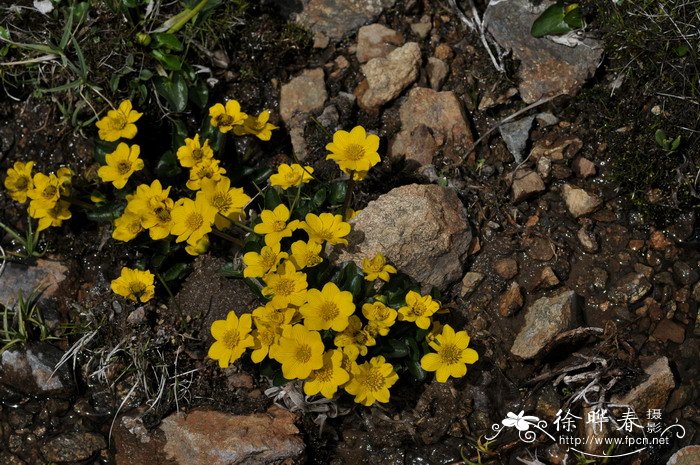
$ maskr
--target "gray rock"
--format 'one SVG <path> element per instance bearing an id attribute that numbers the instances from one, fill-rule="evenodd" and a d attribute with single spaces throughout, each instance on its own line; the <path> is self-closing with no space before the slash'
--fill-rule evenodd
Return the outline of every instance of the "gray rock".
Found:
<path id="1" fill-rule="evenodd" d="M 426 38 L 432 29 L 432 24 L 429 16 L 422 17 L 420 22 L 411 24 L 411 28 L 412 32 L 422 39 Z"/>
<path id="2" fill-rule="evenodd" d="M 57 397 L 70 396 L 75 386 L 67 363 L 52 376 L 53 371 L 63 355 L 63 352 L 50 344 L 39 342 L 23 347 L 15 347 L 4 351 L 0 357 L 0 383 L 26 395 L 47 395 Z"/>
<path id="3" fill-rule="evenodd" d="M 575 328 L 578 323 L 580 308 L 580 300 L 576 293 L 569 290 L 552 297 L 542 297 L 530 305 L 525 316 L 525 324 L 516 337 L 511 350 L 513 355 L 526 359 L 531 359 L 537 356 L 539 352 L 561 332 Z"/>
<path id="4" fill-rule="evenodd" d="M 644 369 L 647 379 L 623 396 L 613 396 L 611 402 L 617 404 L 627 405 L 631 406 L 638 415 L 644 415 L 649 409 L 663 409 L 675 385 L 674 377 L 669 365 L 669 360 L 665 357 L 660 357 Z"/>
<path id="5" fill-rule="evenodd" d="M 432 164 L 434 157 L 440 149 L 446 158 L 456 161 L 460 159 L 459 151 L 473 143 L 473 136 L 467 123 L 464 111 L 457 96 L 451 92 L 437 92 L 431 89 L 417 87 L 411 90 L 400 109 L 401 130 L 391 142 L 389 152 L 390 157 L 397 158 L 402 156 L 415 161 L 422 165 Z"/>
<path id="6" fill-rule="evenodd" d="M 144 306 L 140 306 L 137 308 L 127 316 L 127 323 L 133 326 L 137 326 L 143 323 L 145 319 L 146 312 Z"/>
<path id="7" fill-rule="evenodd" d="M 374 58 L 385 57 L 399 46 L 405 42 L 402 34 L 381 24 L 373 24 L 361 27 L 358 32 L 358 40 L 356 54 L 357 58 L 360 63 L 365 63 Z"/>
<path id="8" fill-rule="evenodd" d="M 540 175 L 535 172 L 525 169 L 520 169 L 513 175 L 513 182 L 511 187 L 513 203 L 517 204 L 530 197 L 538 193 L 546 191 L 546 187 Z"/>
<path id="9" fill-rule="evenodd" d="M 602 199 L 595 195 L 589 193 L 585 190 L 569 184 L 564 184 L 561 191 L 568 210 L 573 217 L 577 218 L 591 213 L 597 209 L 602 203 Z"/>
<path id="10" fill-rule="evenodd" d="M 365 76 L 367 88 L 362 92 L 358 99 L 361 106 L 367 109 L 375 109 L 394 99 L 405 89 L 416 80 L 421 62 L 421 54 L 419 45 L 414 42 L 410 42 L 395 50 L 385 57 L 374 58 L 362 66 L 362 71 Z"/>
<path id="11" fill-rule="evenodd" d="M 585 252 L 590 253 L 596 253 L 599 249 L 599 245 L 596 238 L 595 233 L 589 232 L 584 226 L 578 230 L 577 234 L 577 238 L 582 247 Z"/>
<path id="12" fill-rule="evenodd" d="M 340 261 L 352 260 L 359 264 L 363 258 L 370 258 L 380 252 L 399 269 L 420 283 L 437 287 L 443 290 L 463 276 L 462 267 L 472 236 L 465 209 L 454 191 L 435 185 L 418 185 L 414 184 L 396 188 L 369 203 L 351 222 L 353 229 L 349 236 L 349 246 L 337 253 Z"/>
<path id="13" fill-rule="evenodd" d="M 609 292 L 611 300 L 622 303 L 634 304 L 647 295 L 652 288 L 652 285 L 649 281 L 643 274 L 633 272 L 622 277 Z"/>
<path id="14" fill-rule="evenodd" d="M 33 292 L 41 292 L 41 298 L 45 299 L 54 295 L 58 290 L 61 284 L 65 279 L 68 273 L 68 268 L 59 262 L 48 260 L 38 259 L 35 266 L 30 266 L 9 262 L 7 263 L 4 271 L 0 276 L 0 305 L 8 307 L 12 307 L 17 301 L 20 291 L 25 299 Z"/>
<path id="15" fill-rule="evenodd" d="M 696 465 L 700 464 L 700 446 L 695 445 L 682 448 L 670 457 L 666 465 Z"/>
<path id="16" fill-rule="evenodd" d="M 443 61 L 434 57 L 430 57 L 426 66 L 426 71 L 430 87 L 434 90 L 438 91 L 440 90 L 448 75 L 449 71 L 448 65 Z"/>
<path id="17" fill-rule="evenodd" d="M 376 19 L 384 10 L 393 6 L 396 0 L 309 0 L 304 2 L 304 10 L 297 15 L 297 22 L 317 34 L 321 33 L 334 40 L 338 40 L 355 31 L 361 26 L 369 23 Z"/>
<path id="18" fill-rule="evenodd" d="M 527 103 L 532 103 L 542 98 L 564 94 L 574 94 L 595 71 L 600 63 L 603 51 L 599 41 L 588 38 L 572 47 L 556 43 L 546 38 L 535 38 L 530 33 L 530 29 L 535 19 L 554 2 L 546 1 L 536 7 L 528 0 L 512 0 L 510 1 L 490 2 L 484 15 L 484 23 L 497 42 L 506 49 L 512 49 L 514 58 L 520 61 L 519 75 L 520 79 L 519 89 L 522 99 Z"/>
<path id="19" fill-rule="evenodd" d="M 466 297 L 471 294 L 482 281 L 484 279 L 484 275 L 480 273 L 476 272 L 469 272 L 464 275 L 462 281 L 462 285 L 460 291 L 461 297 Z"/>
<path id="20" fill-rule="evenodd" d="M 508 149 L 515 159 L 515 163 L 521 163 L 523 159 L 523 154 L 528 140 L 531 127 L 536 116 L 533 115 L 511 122 L 503 124 L 499 127 L 499 131 Z"/>
<path id="21" fill-rule="evenodd" d="M 552 160 L 548 157 L 542 157 L 537 160 L 536 165 L 538 174 L 540 174 L 543 179 L 548 179 L 551 173 L 552 169 Z"/>
<path id="22" fill-rule="evenodd" d="M 104 437 L 98 434 L 89 432 L 73 432 L 61 434 L 50 440 L 40 448 L 44 457 L 51 462 L 77 462 L 87 460 L 96 454 L 101 450 L 107 447 Z"/>
<path id="23" fill-rule="evenodd" d="M 675 261 L 673 265 L 673 272 L 674 276 L 679 283 L 685 286 L 694 284 L 699 279 L 698 271 L 691 266 L 687 263 L 682 261 Z"/>
<path id="24" fill-rule="evenodd" d="M 289 123 L 294 115 L 298 113 L 306 114 L 319 111 L 323 108 L 327 98 L 323 68 L 312 69 L 304 70 L 301 74 L 282 86 L 280 96 L 280 114 L 285 123 Z"/>
<path id="25" fill-rule="evenodd" d="M 301 458 L 305 448 L 304 440 L 294 423 L 296 416 L 287 410 L 273 405 L 267 412 L 247 415 L 236 415 L 210 410 L 195 410 L 187 414 L 173 414 L 163 420 L 159 428 L 167 436 L 163 448 L 166 456 L 178 464 L 197 465 L 223 465 L 236 464 L 265 465 L 273 463 L 294 463 Z"/>

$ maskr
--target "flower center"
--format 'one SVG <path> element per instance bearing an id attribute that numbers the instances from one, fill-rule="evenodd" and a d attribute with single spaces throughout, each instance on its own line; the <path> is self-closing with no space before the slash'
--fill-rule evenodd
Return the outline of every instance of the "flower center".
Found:
<path id="1" fill-rule="evenodd" d="M 311 347 L 307 344 L 299 344 L 296 350 L 295 357 L 298 362 L 304 363 L 308 363 L 311 357 Z"/>
<path id="2" fill-rule="evenodd" d="M 445 344 L 440 347 L 439 355 L 445 364 L 454 364 L 458 363 L 461 359 L 461 352 L 457 346 L 453 344 Z"/>
<path id="3" fill-rule="evenodd" d="M 277 220 L 272 223 L 272 229 L 277 232 L 283 231 L 286 227 L 286 221 Z"/>
<path id="4" fill-rule="evenodd" d="M 366 345 L 366 344 L 369 339 L 369 335 L 366 331 L 362 330 L 359 330 L 355 335 L 355 340 L 358 345 Z"/>
<path id="5" fill-rule="evenodd" d="M 221 126 L 232 126 L 233 122 L 233 117 L 227 114 L 221 114 L 216 117 L 217 124 Z"/>
<path id="6" fill-rule="evenodd" d="M 332 364 L 320 369 L 314 372 L 314 376 L 318 381 L 326 383 L 331 381 L 333 373 L 333 368 Z"/>
<path id="7" fill-rule="evenodd" d="M 261 265 L 266 269 L 270 269 L 276 264 L 277 260 L 277 255 L 274 251 L 270 250 L 264 250 L 261 254 Z"/>
<path id="8" fill-rule="evenodd" d="M 365 376 L 361 378 L 361 383 L 369 390 L 374 392 L 379 391 L 384 387 L 385 381 L 384 377 L 382 375 L 379 367 L 371 367 L 365 374 Z"/>
<path id="9" fill-rule="evenodd" d="M 294 171 L 289 171 L 284 176 L 286 181 L 291 184 L 296 184 L 300 181 L 301 174 L 298 173 Z"/>
<path id="10" fill-rule="evenodd" d="M 19 176 L 16 181 L 15 186 L 17 190 L 22 190 L 26 189 L 29 183 L 29 178 L 26 176 Z"/>
<path id="11" fill-rule="evenodd" d="M 318 231 L 317 230 L 317 235 L 322 239 L 327 241 L 333 238 L 333 233 L 331 229 L 322 229 Z"/>
<path id="12" fill-rule="evenodd" d="M 197 173 L 198 177 L 201 178 L 210 178 L 213 176 L 214 172 L 212 168 L 208 166 L 204 166 L 200 167 Z"/>
<path id="13" fill-rule="evenodd" d="M 321 318 L 325 321 L 331 321 L 338 317 L 340 312 L 337 306 L 334 302 L 330 302 L 326 301 L 321 304 L 320 309 L 320 314 Z"/>
<path id="14" fill-rule="evenodd" d="M 140 222 L 140 218 L 136 218 L 135 221 L 129 224 L 128 227 L 129 232 L 135 235 L 142 231 L 143 229 Z"/>
<path id="15" fill-rule="evenodd" d="M 116 116 L 112 118 L 111 117 L 110 124 L 111 128 L 115 130 L 120 130 L 124 129 L 127 124 L 127 120 L 126 116 L 120 113 Z"/>
<path id="16" fill-rule="evenodd" d="M 275 294 L 278 295 L 287 296 L 291 295 L 294 291 L 295 287 L 295 283 L 293 279 L 289 278 L 283 278 L 280 278 L 275 288 Z"/>
<path id="17" fill-rule="evenodd" d="M 425 306 L 421 302 L 417 303 L 411 308 L 411 312 L 416 316 L 422 316 L 425 312 Z"/>
<path id="18" fill-rule="evenodd" d="M 196 149 L 192 150 L 192 158 L 197 161 L 199 161 L 203 159 L 204 154 L 202 150 L 198 148 L 199 149 Z"/>
<path id="19" fill-rule="evenodd" d="M 238 330 L 232 329 L 226 332 L 223 337 L 222 342 L 228 349 L 233 350 L 237 347 L 239 343 L 240 337 Z"/>
<path id="20" fill-rule="evenodd" d="M 132 295 L 136 297 L 136 298 L 140 298 L 144 293 L 146 289 L 146 285 L 144 283 L 135 281 L 136 282 L 131 282 L 129 285 L 129 289 Z"/>
<path id="21" fill-rule="evenodd" d="M 47 199 L 50 199 L 54 197 L 57 193 L 58 192 L 56 187 L 52 185 L 48 185 L 50 186 L 45 187 L 42 193 L 43 197 Z"/>
<path id="22" fill-rule="evenodd" d="M 163 207 L 159 207 L 154 210 L 154 213 L 160 222 L 165 223 L 169 222 L 171 219 L 170 211 L 167 208 Z"/>
<path id="23" fill-rule="evenodd" d="M 232 205 L 232 199 L 227 193 L 217 192 L 214 196 L 211 201 L 212 206 L 214 206 L 219 212 L 224 213 L 228 212 Z"/>
<path id="24" fill-rule="evenodd" d="M 120 161 L 117 165 L 117 170 L 120 175 L 124 175 L 128 173 L 130 171 L 131 167 L 131 162 L 127 161 Z"/>
<path id="25" fill-rule="evenodd" d="M 365 156 L 365 150 L 363 146 L 359 144 L 349 144 L 345 150 L 345 154 L 346 158 L 352 161 L 357 161 L 361 159 Z"/>
<path id="26" fill-rule="evenodd" d="M 202 215 L 196 212 L 191 212 L 188 216 L 185 223 L 188 229 L 193 231 L 199 229 L 202 225 L 204 221 Z"/>

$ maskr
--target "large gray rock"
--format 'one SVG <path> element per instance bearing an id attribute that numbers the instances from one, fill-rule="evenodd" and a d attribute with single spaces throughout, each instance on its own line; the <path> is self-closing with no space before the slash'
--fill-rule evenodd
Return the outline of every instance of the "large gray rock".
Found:
<path id="1" fill-rule="evenodd" d="M 414 184 L 396 188 L 368 204 L 351 222 L 353 226 L 348 247 L 340 250 L 338 259 L 342 261 L 352 260 L 361 265 L 362 258 L 370 258 L 380 252 L 401 271 L 421 283 L 443 289 L 463 277 L 462 267 L 472 236 L 467 219 L 467 212 L 454 191 L 435 185 L 418 185 Z"/>
<path id="2" fill-rule="evenodd" d="M 0 383 L 26 395 L 44 395 L 58 397 L 71 395 L 74 385 L 68 364 L 64 364 L 54 375 L 54 370 L 63 355 L 62 351 L 47 343 L 35 343 L 27 346 L 15 347 L 4 351 L 0 357 Z"/>
<path id="3" fill-rule="evenodd" d="M 516 337 L 511 350 L 513 355 L 526 359 L 531 359 L 537 356 L 539 352 L 559 334 L 564 331 L 574 328 L 578 324 L 580 308 L 580 300 L 576 293 L 569 290 L 552 297 L 542 297 L 530 305 L 525 316 L 525 324 Z"/>
<path id="4" fill-rule="evenodd" d="M 601 61 L 603 51 L 600 43 L 596 40 L 587 38 L 573 47 L 556 43 L 547 38 L 535 38 L 530 33 L 531 26 L 537 17 L 554 2 L 546 0 L 536 7 L 528 0 L 511 0 L 507 1 L 490 2 L 484 15 L 484 19 L 487 29 L 503 48 L 512 50 L 514 58 L 521 62 L 519 70 L 520 83 L 519 88 L 522 99 L 527 103 L 532 103 L 542 98 L 564 94 L 574 94 L 595 71 Z"/>
<path id="5" fill-rule="evenodd" d="M 163 420 L 159 428 L 165 434 L 166 440 L 163 448 L 167 458 L 181 465 L 230 465 L 234 464 L 263 465 L 275 463 L 293 463 L 303 454 L 305 447 L 304 440 L 294 422 L 296 417 L 287 410 L 273 405 L 267 412 L 247 415 L 234 415 L 211 410 L 196 410 L 186 414 L 173 414 Z"/>
<path id="6" fill-rule="evenodd" d="M 41 292 L 41 299 L 50 297 L 56 293 L 68 274 L 68 268 L 59 262 L 48 260 L 38 259 L 35 266 L 28 266 L 20 264 L 8 262 L 3 272 L 0 276 L 0 304 L 9 307 L 13 306 L 17 301 L 20 291 L 25 299 L 33 292 Z"/>
<path id="7" fill-rule="evenodd" d="M 306 114 L 322 110 L 327 98 L 327 93 L 324 78 L 324 71 L 320 68 L 304 70 L 301 74 L 282 86 L 280 97 L 280 114 L 285 123 L 289 123 L 292 118 L 295 114 Z"/>
<path id="8" fill-rule="evenodd" d="M 434 156 L 440 151 L 448 158 L 455 161 L 459 160 L 459 149 L 463 150 L 471 145 L 474 140 L 470 129 L 466 122 L 465 112 L 456 95 L 452 91 L 438 92 L 432 89 L 416 87 L 410 91 L 407 98 L 400 108 L 401 130 L 391 143 L 390 152 L 390 157 L 399 157 L 403 156 L 407 159 L 416 161 L 421 165 L 432 164 Z"/>
<path id="9" fill-rule="evenodd" d="M 663 409 L 675 384 L 674 376 L 670 368 L 668 359 L 665 357 L 660 357 L 644 369 L 647 379 L 623 396 L 613 396 L 611 402 L 617 404 L 628 405 L 633 408 L 638 415 L 645 415 L 649 409 Z"/>
<path id="10" fill-rule="evenodd" d="M 297 21 L 302 25 L 317 34 L 321 34 L 335 40 L 339 39 L 357 30 L 360 26 L 370 23 L 380 15 L 384 10 L 393 6 L 396 0 L 303 0 L 304 7 L 302 12 L 298 14 Z"/>
<path id="11" fill-rule="evenodd" d="M 677 452 L 671 457 L 669 459 L 666 465 L 696 465 L 700 464 L 700 446 L 696 445 L 692 446 L 688 446 L 681 449 Z"/>
<path id="12" fill-rule="evenodd" d="M 360 86 L 361 90 L 356 91 L 359 95 L 358 103 L 365 109 L 376 109 L 397 97 L 405 89 L 417 79 L 421 61 L 420 47 L 414 42 L 410 42 L 394 50 L 385 57 L 374 58 L 361 67 L 366 79 Z"/>

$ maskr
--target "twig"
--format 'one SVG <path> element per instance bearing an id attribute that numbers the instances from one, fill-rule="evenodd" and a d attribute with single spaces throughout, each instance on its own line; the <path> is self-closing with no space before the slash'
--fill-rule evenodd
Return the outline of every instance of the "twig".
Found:
<path id="1" fill-rule="evenodd" d="M 474 32 L 479 34 L 480 39 L 494 66 L 499 73 L 505 73 L 505 68 L 501 60 L 502 53 L 498 45 L 494 40 L 493 44 L 497 51 L 498 58 L 493 53 L 485 34 L 485 28 L 484 24 L 481 20 L 473 0 L 467 0 L 471 9 L 472 19 L 468 18 L 464 12 L 460 9 L 456 3 L 456 0 L 448 0 L 450 6 L 454 9 L 461 20 L 466 26 Z"/>

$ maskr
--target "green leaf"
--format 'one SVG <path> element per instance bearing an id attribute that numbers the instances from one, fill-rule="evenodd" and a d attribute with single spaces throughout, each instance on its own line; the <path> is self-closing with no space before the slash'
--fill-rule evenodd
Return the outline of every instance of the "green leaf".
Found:
<path id="1" fill-rule="evenodd" d="M 243 272 L 235 266 L 233 262 L 228 262 L 221 267 L 217 270 L 217 274 L 226 277 L 234 277 L 239 278 L 243 277 Z"/>
<path id="2" fill-rule="evenodd" d="M 428 375 L 422 368 L 419 361 L 409 360 L 407 363 L 407 369 L 417 381 L 424 381 Z"/>
<path id="3" fill-rule="evenodd" d="M 677 136 L 671 144 L 671 148 L 670 146 L 671 151 L 675 151 L 679 146 L 681 142 L 681 135 Z"/>
<path id="4" fill-rule="evenodd" d="M 166 33 L 155 33 L 150 36 L 154 39 L 151 46 L 157 49 L 163 49 L 167 50 L 181 52 L 184 48 L 182 43 L 174 34 Z"/>
<path id="5" fill-rule="evenodd" d="M 113 152 L 115 150 L 117 143 L 115 142 L 109 142 L 98 140 L 96 140 L 94 146 L 94 153 L 93 151 L 95 161 L 101 165 L 106 165 L 106 155 Z"/>
<path id="6" fill-rule="evenodd" d="M 10 33 L 8 29 L 4 27 L 0 26 L 0 38 L 1 38 L 8 41 L 10 40 Z M 0 56 L 6 56 L 9 51 L 10 47 L 9 43 L 0 48 Z M 4 42 L 0 41 L 0 45 Z"/>
<path id="7" fill-rule="evenodd" d="M 689 53 L 690 49 L 689 48 L 686 44 L 682 44 L 674 48 L 674 51 L 676 55 L 680 58 L 681 58 L 685 56 Z"/>
<path id="8" fill-rule="evenodd" d="M 363 276 L 354 275 L 356 276 L 351 277 L 347 285 L 346 289 L 351 292 L 355 301 L 362 297 L 364 288 L 364 283 L 365 281 Z"/>
<path id="9" fill-rule="evenodd" d="M 265 209 L 272 210 L 276 207 L 282 203 L 277 190 L 273 188 L 269 188 L 265 193 L 264 202 Z"/>
<path id="10" fill-rule="evenodd" d="M 156 174 L 158 178 L 163 179 L 167 179 L 172 178 L 176 176 L 181 172 L 181 168 L 178 161 L 176 154 L 172 151 L 166 151 L 161 157 L 158 162 L 156 168 Z"/>
<path id="11" fill-rule="evenodd" d="M 333 205 L 342 204 L 345 200 L 347 189 L 347 184 L 345 181 L 333 183 L 331 189 L 330 193 L 329 202 Z"/>
<path id="12" fill-rule="evenodd" d="M 317 209 L 321 207 L 325 201 L 327 193 L 325 188 L 322 188 L 317 191 L 316 192 L 311 200 L 312 206 L 313 204 L 313 209 Z"/>
<path id="13" fill-rule="evenodd" d="M 152 78 L 153 74 L 150 70 L 143 68 L 139 73 L 139 80 L 146 81 L 147 81 Z"/>
<path id="14" fill-rule="evenodd" d="M 573 31 L 571 27 L 565 20 L 566 13 L 564 5 L 561 1 L 555 4 L 550 6 L 535 20 L 531 28 L 531 34 L 533 37 L 540 38 L 549 35 L 561 35 Z"/>
<path id="15" fill-rule="evenodd" d="M 567 11 L 564 17 L 564 22 L 572 29 L 578 29 L 583 28 L 584 24 L 581 8 L 576 4 L 575 8 L 571 8 L 568 12 Z"/>
<path id="16" fill-rule="evenodd" d="M 93 221 L 98 222 L 111 222 L 120 217 L 126 205 L 119 203 L 111 203 L 113 204 L 101 205 L 92 210 L 87 211 L 86 214 L 87 218 Z"/>
<path id="17" fill-rule="evenodd" d="M 658 129 L 655 133 L 655 140 L 658 145 L 663 148 L 666 148 L 667 144 L 668 144 L 665 132 L 661 129 Z"/>
<path id="18" fill-rule="evenodd" d="M 189 268 L 189 264 L 185 263 L 176 263 L 164 273 L 161 276 L 163 280 L 167 282 L 176 280 L 181 278 L 188 272 Z"/>
<path id="19" fill-rule="evenodd" d="M 382 341 L 382 348 L 381 352 L 388 358 L 401 358 L 409 356 L 409 351 L 408 347 L 404 341 L 395 339 L 386 339 Z"/>
<path id="20" fill-rule="evenodd" d="M 189 95 L 190 99 L 195 106 L 201 109 L 203 109 L 207 106 L 209 93 L 208 88 L 205 82 L 197 78 L 190 87 L 189 91 Z"/>
<path id="21" fill-rule="evenodd" d="M 172 110 L 178 112 L 182 112 L 186 109 L 188 98 L 188 89 L 185 81 L 179 73 L 174 73 L 171 79 L 160 76 L 156 77 L 154 82 L 158 94 L 165 98 Z"/>
<path id="22" fill-rule="evenodd" d="M 188 136 L 187 128 L 184 122 L 178 119 L 172 121 L 173 125 L 172 136 L 172 146 L 174 151 L 181 147 L 185 145 L 185 140 Z"/>
<path id="23" fill-rule="evenodd" d="M 260 186 L 265 184 L 274 171 L 272 168 L 266 168 L 259 168 L 255 169 L 250 172 L 250 181 L 256 185 Z"/>
<path id="24" fill-rule="evenodd" d="M 182 62 L 179 57 L 174 55 L 163 52 L 160 50 L 152 50 L 151 53 L 163 66 L 166 70 L 177 71 L 181 70 L 182 66 Z"/>

